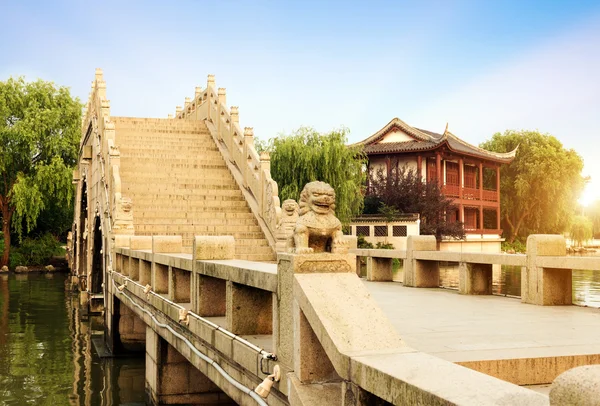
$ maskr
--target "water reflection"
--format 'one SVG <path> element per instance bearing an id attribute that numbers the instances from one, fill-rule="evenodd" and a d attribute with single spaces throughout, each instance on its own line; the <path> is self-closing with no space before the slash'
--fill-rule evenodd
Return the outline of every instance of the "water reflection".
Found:
<path id="1" fill-rule="evenodd" d="M 83 405 L 87 406 L 143 405 L 144 391 L 144 358 L 98 358 L 92 343 L 95 333 L 101 330 L 101 319 L 87 318 L 80 312 L 78 296 L 64 292 L 65 275 L 24 274 L 16 275 L 0 275 L 0 405 Z"/>
<path id="2" fill-rule="evenodd" d="M 600 272 L 589 271 L 585 270 L 574 270 L 572 273 L 573 282 L 572 286 L 573 298 L 573 304 L 600 308 Z M 493 271 L 493 294 L 521 297 L 521 268 L 514 266 L 502 266 L 500 270 Z M 447 263 L 440 267 L 440 285 L 446 288 L 457 289 L 459 281 L 458 264 Z"/>

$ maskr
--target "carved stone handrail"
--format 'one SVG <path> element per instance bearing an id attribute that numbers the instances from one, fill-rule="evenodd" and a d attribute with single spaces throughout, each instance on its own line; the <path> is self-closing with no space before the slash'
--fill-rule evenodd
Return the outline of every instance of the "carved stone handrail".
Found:
<path id="1" fill-rule="evenodd" d="M 224 88 L 216 88 L 214 75 L 208 75 L 206 89 L 196 87 L 194 98 L 186 98 L 183 108 L 177 106 L 175 119 L 187 119 L 204 121 L 221 152 L 233 175 L 244 194 L 252 211 L 257 219 L 271 246 L 275 250 L 277 220 L 281 212 L 281 205 L 278 193 L 277 183 L 272 179 L 270 171 L 270 158 L 268 153 L 257 154 L 254 144 L 254 136 L 253 129 L 249 127 L 241 128 L 239 124 L 239 109 L 234 106 L 228 107 L 226 103 L 226 92 Z"/>
<path id="2" fill-rule="evenodd" d="M 101 69 L 96 69 L 95 76 L 89 97 L 82 116 L 82 134 L 85 134 L 80 143 L 81 150 L 87 145 L 91 145 L 95 154 L 92 158 L 92 163 L 97 165 L 100 176 L 99 186 L 103 189 L 98 192 L 105 196 L 98 199 L 106 206 L 99 208 L 103 214 L 102 221 L 106 217 L 108 221 L 107 230 L 113 234 L 134 234 L 132 207 L 131 200 L 122 195 L 120 172 L 120 154 L 118 146 L 115 142 L 115 126 L 110 117 L 110 102 L 106 97 L 106 83 Z"/>

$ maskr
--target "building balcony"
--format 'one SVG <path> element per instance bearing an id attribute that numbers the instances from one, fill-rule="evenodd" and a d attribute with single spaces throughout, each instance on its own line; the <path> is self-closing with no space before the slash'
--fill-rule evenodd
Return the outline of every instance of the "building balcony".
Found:
<path id="1" fill-rule="evenodd" d="M 480 189 L 476 188 L 462 187 L 462 199 L 467 200 L 481 201 L 492 202 L 499 202 L 499 193 L 495 190 L 485 190 L 484 188 L 480 196 Z M 442 193 L 446 196 L 452 198 L 460 198 L 460 186 L 454 185 L 444 185 L 442 189 Z"/>

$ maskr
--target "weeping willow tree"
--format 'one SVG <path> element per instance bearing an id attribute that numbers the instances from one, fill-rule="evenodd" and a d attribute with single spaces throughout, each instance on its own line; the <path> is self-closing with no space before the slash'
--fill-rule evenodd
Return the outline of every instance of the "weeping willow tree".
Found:
<path id="1" fill-rule="evenodd" d="M 570 239 L 574 242 L 580 247 L 583 246 L 584 242 L 592 239 L 593 233 L 593 225 L 592 221 L 587 218 L 583 216 L 575 216 L 571 224 L 569 232 L 570 232 Z"/>
<path id="2" fill-rule="evenodd" d="M 40 80 L 27 83 L 21 78 L 11 78 L 4 82 L 0 82 L 0 211 L 2 219 L 4 247 L 0 265 L 6 265 L 9 259 L 12 231 L 21 237 L 24 224 L 27 232 L 32 230 L 42 212 L 50 206 L 70 206 L 74 189 L 71 183 L 72 169 L 76 163 L 80 132 L 81 116 L 81 105 L 77 99 L 72 98 L 68 89 L 64 87 L 57 87 L 52 83 Z"/>
<path id="3" fill-rule="evenodd" d="M 347 224 L 351 218 L 359 214 L 363 206 L 363 196 L 362 189 L 366 176 L 363 169 L 366 164 L 366 157 L 360 147 L 351 147 L 346 145 L 347 139 L 347 129 L 341 129 L 322 134 L 309 127 L 302 127 L 288 135 L 283 135 L 271 140 L 268 146 L 271 156 L 271 175 L 278 184 L 281 202 L 288 198 L 298 200 L 300 193 L 305 185 L 312 181 L 319 180 L 329 183 L 334 189 L 336 193 L 336 214 L 343 224 Z"/>

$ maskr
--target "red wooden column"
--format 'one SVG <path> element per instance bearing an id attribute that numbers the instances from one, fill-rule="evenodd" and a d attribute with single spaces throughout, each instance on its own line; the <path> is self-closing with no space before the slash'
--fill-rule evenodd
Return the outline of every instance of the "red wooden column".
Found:
<path id="1" fill-rule="evenodd" d="M 496 169 L 496 185 L 497 199 L 499 205 L 500 199 L 500 166 L 497 166 Z"/>
<path id="2" fill-rule="evenodd" d="M 443 185 L 441 174 L 441 156 L 439 152 L 437 152 L 436 155 L 436 170 L 438 185 L 439 183 L 440 187 Z"/>
<path id="3" fill-rule="evenodd" d="M 385 163 L 386 161 L 386 179 L 388 179 L 390 178 L 391 170 L 391 161 L 389 156 L 386 156 Z"/>
<path id="4" fill-rule="evenodd" d="M 500 206 L 500 167 L 499 164 L 496 168 L 496 184 L 497 202 L 497 206 L 496 210 L 497 216 L 497 229 L 499 230 L 501 227 L 501 222 L 500 213 L 501 215 Z"/>
<path id="5" fill-rule="evenodd" d="M 500 207 L 498 207 L 496 208 L 497 220 L 497 230 L 500 230 L 501 226 L 500 209 Z"/>
<path id="6" fill-rule="evenodd" d="M 483 199 L 483 163 L 479 163 L 479 198 L 480 202 L 479 211 L 480 215 L 479 216 L 479 229 L 482 230 L 484 229 L 483 212 L 483 207 L 482 203 Z"/>
<path id="7" fill-rule="evenodd" d="M 462 202 L 463 195 L 464 179 L 464 162 L 462 158 L 459 158 L 459 198 L 461 202 L 459 204 L 459 221 L 464 223 L 464 208 Z"/>
<path id="8" fill-rule="evenodd" d="M 419 155 L 417 157 L 417 173 L 420 181 L 421 179 L 422 181 L 422 157 L 423 156 Z"/>
<path id="9" fill-rule="evenodd" d="M 483 195 L 483 164 L 481 163 L 479 163 L 479 199 L 481 202 Z"/>

